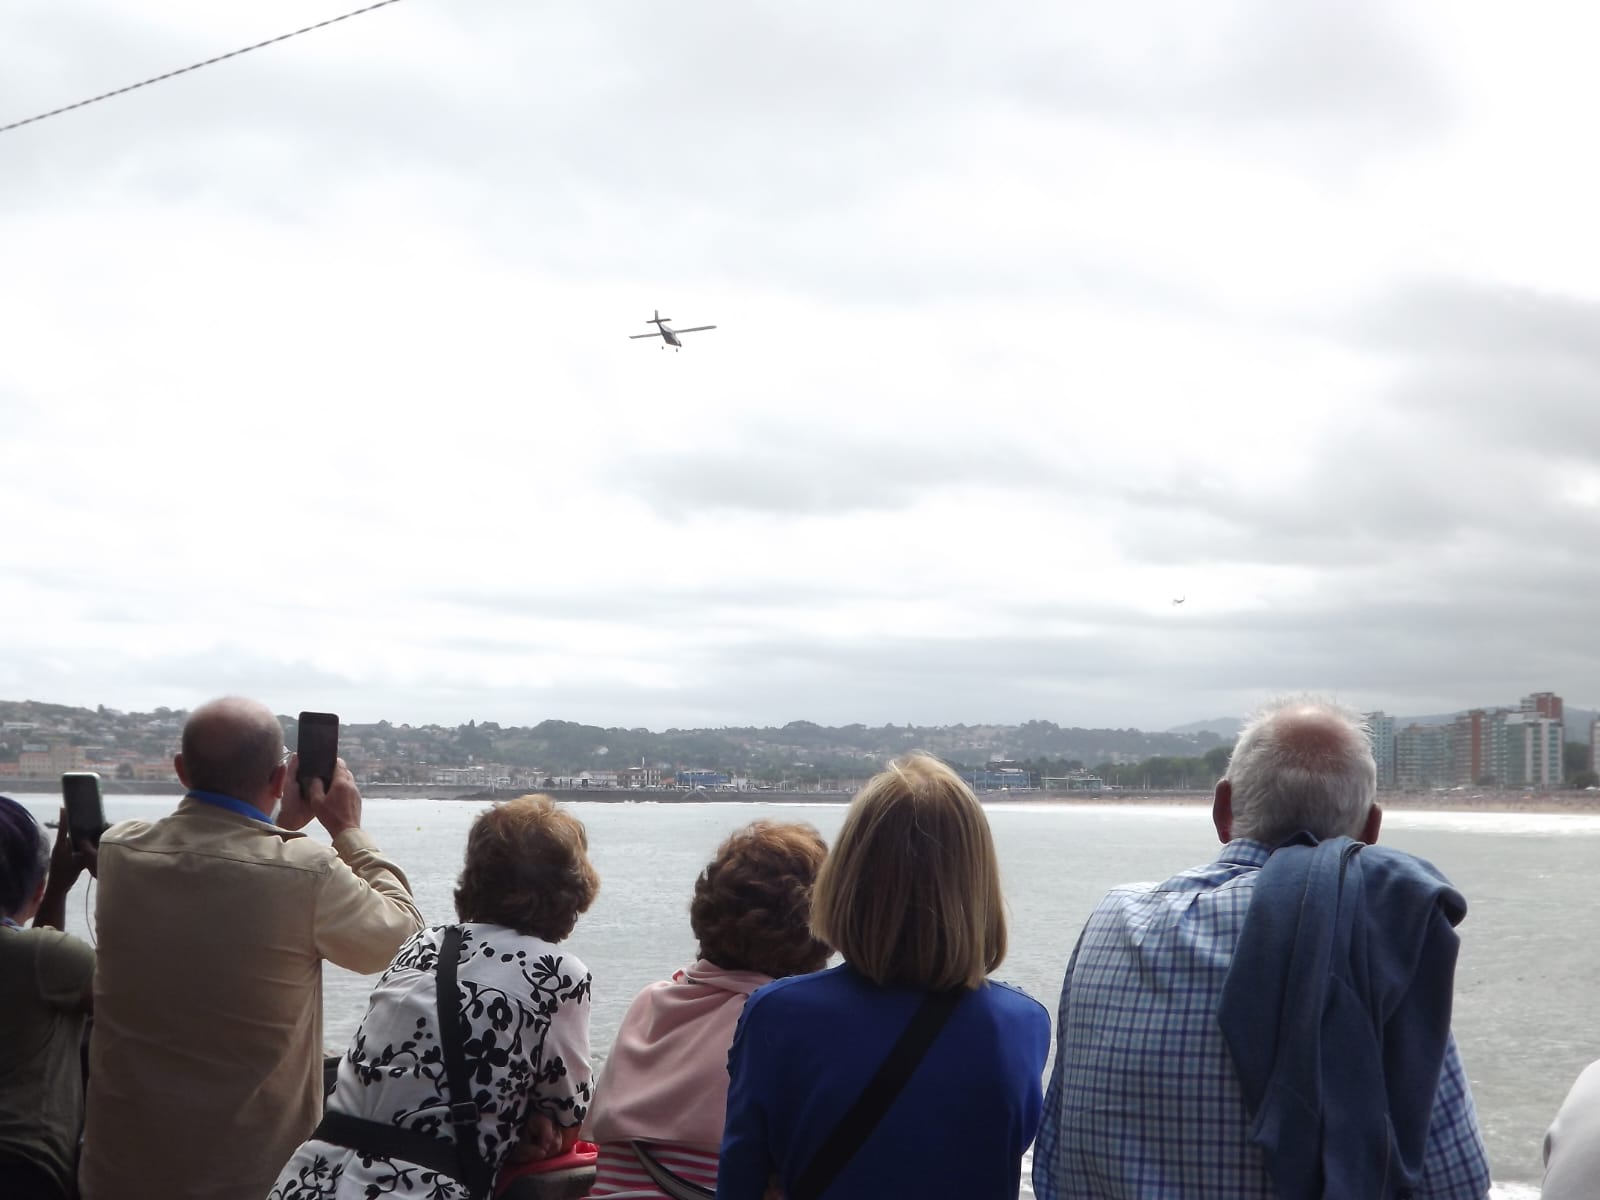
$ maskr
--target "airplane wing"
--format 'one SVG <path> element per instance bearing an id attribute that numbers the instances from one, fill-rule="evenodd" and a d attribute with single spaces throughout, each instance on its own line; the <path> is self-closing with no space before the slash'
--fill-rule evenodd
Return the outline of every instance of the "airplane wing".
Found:
<path id="1" fill-rule="evenodd" d="M 640 338 L 652 338 L 662 336 L 660 332 L 651 333 L 636 335 L 629 335 L 630 340 L 636 340 Z"/>
<path id="2" fill-rule="evenodd" d="M 693 327 L 682 329 L 674 329 L 673 332 L 677 334 L 716 329 L 716 325 L 707 325 L 709 326 Z"/>

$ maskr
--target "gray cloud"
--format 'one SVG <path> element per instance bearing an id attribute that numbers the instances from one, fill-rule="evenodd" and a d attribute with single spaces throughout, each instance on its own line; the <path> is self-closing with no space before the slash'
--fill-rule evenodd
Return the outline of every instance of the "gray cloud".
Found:
<path id="1" fill-rule="evenodd" d="M 1230 23 L 1174 2 L 1140 15 L 1040 4 L 1002 19 L 968 5 L 725 5 L 683 9 L 589 6 L 530 18 L 524 6 L 503 0 L 461 9 L 391 9 L 10 135 L 1 147 L 13 207 L 48 207 L 88 186 L 171 201 L 215 196 L 289 226 L 317 218 L 357 179 L 380 177 L 402 190 L 423 177 L 487 243 L 590 280 L 651 270 L 682 281 L 764 278 L 779 264 L 790 284 L 834 294 L 966 294 L 1067 284 L 1092 294 L 1183 292 L 1140 267 L 1041 244 L 1023 265 L 984 248 L 993 233 L 977 226 L 935 245 L 882 245 L 880 203 L 897 186 L 962 175 L 961 162 L 1010 151 L 987 133 L 993 113 L 1069 114 L 1163 140 L 1175 129 L 1199 143 L 1255 128 L 1271 135 L 1259 153 L 1327 160 L 1330 138 L 1360 154 L 1375 153 L 1416 127 L 1437 128 L 1448 90 L 1379 4 L 1236 4 Z M 49 106 L 219 51 L 211 38 L 109 8 L 91 26 L 70 12 L 46 13 L 0 63 L 15 95 Z M 1029 171 L 1063 193 L 1082 187 L 1070 142 L 1041 145 Z M 440 52 L 420 61 L 405 39 L 432 32 Z M 458 44 L 491 47 L 482 66 L 462 57 Z M 1003 231 L 1008 199 L 997 193 L 990 221 Z M 522 65 L 513 80 L 495 73 L 512 62 Z"/>
<path id="2" fill-rule="evenodd" d="M 630 579 L 624 571 L 606 592 L 589 585 L 578 591 L 551 580 L 512 590 L 496 587 L 470 590 L 454 587 L 436 592 L 437 601 L 470 612 L 532 619 L 605 623 L 687 621 L 732 611 L 751 612 L 777 608 L 813 607 L 854 598 L 895 594 L 895 580 L 872 581 L 871 589 L 840 580 L 756 584 L 738 578 L 692 577 L 686 580 Z"/>
<path id="3" fill-rule="evenodd" d="M 700 449 L 672 455 L 640 455 L 622 464 L 620 484 L 661 514 L 677 518 L 693 513 L 723 511 L 765 514 L 835 514 L 904 508 L 935 490 L 965 487 L 992 487 L 1008 490 L 1088 488 L 1091 477 L 1081 466 L 1069 471 L 1033 445 L 988 436 L 961 443 L 933 443 L 926 435 L 910 431 L 901 437 L 866 437 L 822 430 L 810 425 L 763 426 L 746 429 L 736 449 Z"/>
<path id="4" fill-rule="evenodd" d="M 274 658 L 239 644 L 225 644 L 184 652 L 144 657 L 136 640 L 132 640 L 122 649 L 97 653 L 91 661 L 70 661 L 57 654 L 16 646 L 0 654 L 0 686 L 9 698 L 53 699 L 90 706 L 101 703 L 135 710 L 163 706 L 188 709 L 218 695 L 239 694 L 262 698 L 278 711 L 289 712 L 339 703 L 364 704 L 371 687 L 299 657 Z"/>
<path id="5" fill-rule="evenodd" d="M 1450 88 L 1419 43 L 1393 20 L 1392 10 L 1374 1 L 1313 0 L 1291 6 L 1266 2 L 1202 8 L 1181 3 L 1160 4 L 1137 15 L 1125 13 L 1110 47 L 1067 35 L 1058 44 L 1039 50 L 1039 68 L 1027 76 L 1029 94 L 1053 100 L 1072 111 L 1103 112 L 1173 128 L 1202 125 L 1229 139 L 1264 131 L 1293 129 L 1295 140 L 1327 150 L 1329 134 L 1368 134 L 1367 151 L 1381 153 L 1398 142 L 1438 132 L 1451 120 L 1454 106 Z M 1343 150 L 1358 151 L 1345 135 L 1339 137 Z M 1131 58 L 1145 70 L 1129 71 Z"/>
<path id="6" fill-rule="evenodd" d="M 1364 305 L 1350 322 L 1355 336 L 1379 347 L 1426 356 L 1448 356 L 1478 365 L 1482 360 L 1499 358 L 1568 361 L 1591 368 L 1600 368 L 1600 302 L 1514 286 L 1460 279 L 1433 278 L 1413 280 Z"/>
<path id="7" fill-rule="evenodd" d="M 1057 722 L 1153 728 L 1199 710 L 1243 714 L 1268 695 L 1296 689 L 1334 691 L 1357 703 L 1406 713 L 1515 701 L 1518 695 L 1548 686 L 1580 699 L 1600 668 L 1600 655 L 1564 638 L 1578 626 L 1549 624 L 1538 648 L 1531 649 L 1518 612 L 1458 598 L 1425 605 L 1349 604 L 1327 625 L 1328 607 L 1281 612 L 1217 627 L 1175 619 L 1163 630 L 1131 630 L 1122 622 L 1091 634 L 1068 637 L 1015 635 L 1001 638 L 760 640 L 689 663 L 667 687 L 638 688 L 573 679 L 542 689 L 476 690 L 451 712 L 512 713 L 515 720 L 547 715 L 610 724 L 682 727 L 858 717 L 916 723 L 1008 721 L 1042 718 Z"/>

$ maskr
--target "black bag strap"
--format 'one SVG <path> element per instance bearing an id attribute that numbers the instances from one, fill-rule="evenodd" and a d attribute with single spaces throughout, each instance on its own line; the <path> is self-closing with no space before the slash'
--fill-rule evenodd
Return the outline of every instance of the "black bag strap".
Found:
<path id="1" fill-rule="evenodd" d="M 634 1139 L 632 1148 L 648 1176 L 657 1188 L 673 1200 L 714 1200 L 715 1192 L 681 1177 L 670 1171 L 654 1157 L 646 1143 Z"/>
<path id="2" fill-rule="evenodd" d="M 453 1179 L 460 1179 L 461 1166 L 453 1144 L 411 1129 L 351 1116 L 335 1110 L 327 1110 L 312 1134 L 312 1139 L 354 1150 L 366 1155 L 410 1163 Z"/>
<path id="3" fill-rule="evenodd" d="M 852 1157 L 860 1150 L 892 1104 L 968 990 L 959 988 L 946 991 L 929 993 L 869 1083 L 799 1175 L 786 1200 L 819 1200 Z"/>
<path id="4" fill-rule="evenodd" d="M 464 933 L 460 926 L 449 926 L 444 933 L 436 968 L 437 1013 L 443 1062 L 445 1068 L 450 1121 L 455 1131 L 459 1178 L 467 1184 L 473 1196 L 487 1200 L 492 1190 L 494 1170 L 479 1154 L 478 1135 L 479 1107 L 473 1099 L 463 1049 L 465 1037 L 460 1010 L 460 995 L 457 983 L 458 960 Z"/>

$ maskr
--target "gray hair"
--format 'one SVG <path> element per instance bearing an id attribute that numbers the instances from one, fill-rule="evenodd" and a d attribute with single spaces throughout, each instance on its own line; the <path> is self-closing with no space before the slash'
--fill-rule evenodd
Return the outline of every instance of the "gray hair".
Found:
<path id="1" fill-rule="evenodd" d="M 1339 704 L 1314 697 L 1298 696 L 1274 701 L 1257 712 L 1245 725 L 1232 753 L 1225 777 L 1232 787 L 1232 835 L 1273 845 L 1303 829 L 1320 839 L 1360 835 L 1376 796 L 1376 769 L 1369 732 L 1361 715 Z"/>

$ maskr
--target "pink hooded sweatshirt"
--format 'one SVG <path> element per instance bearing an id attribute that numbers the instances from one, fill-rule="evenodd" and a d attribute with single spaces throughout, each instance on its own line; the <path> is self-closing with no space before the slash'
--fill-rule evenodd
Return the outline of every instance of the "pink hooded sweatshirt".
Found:
<path id="1" fill-rule="evenodd" d="M 649 985 L 633 1000 L 602 1070 L 585 1128 L 587 1138 L 602 1143 L 644 1139 L 717 1151 L 721 1144 L 728 1086 L 728 1054 L 747 995 L 772 980 L 756 972 L 726 970 L 702 959 L 689 968 L 675 973 L 671 980 Z"/>

